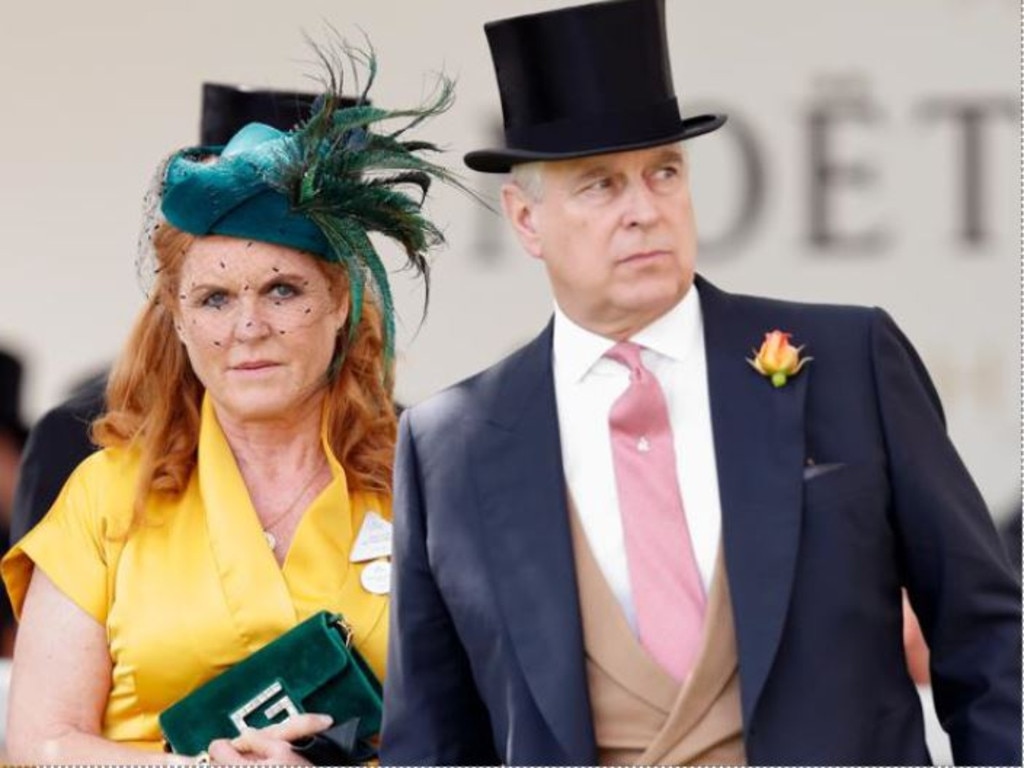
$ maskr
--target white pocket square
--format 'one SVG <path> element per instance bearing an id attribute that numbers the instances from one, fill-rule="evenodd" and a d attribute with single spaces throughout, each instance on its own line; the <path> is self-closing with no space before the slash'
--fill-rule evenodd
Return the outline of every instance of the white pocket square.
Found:
<path id="1" fill-rule="evenodd" d="M 844 463 L 824 463 L 822 464 L 813 464 L 805 467 L 803 471 L 803 479 L 805 482 L 842 468 L 847 465 Z"/>

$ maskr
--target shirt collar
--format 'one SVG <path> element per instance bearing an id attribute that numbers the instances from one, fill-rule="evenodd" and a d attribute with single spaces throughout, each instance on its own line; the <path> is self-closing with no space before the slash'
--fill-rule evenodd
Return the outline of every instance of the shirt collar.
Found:
<path id="1" fill-rule="evenodd" d="M 684 361 L 700 340 L 703 331 L 700 299 L 697 287 L 694 283 L 681 301 L 665 314 L 632 336 L 630 340 L 667 358 L 680 362 Z M 566 315 L 556 302 L 554 312 L 553 362 L 556 375 L 566 381 L 579 382 L 616 342 L 586 329 L 576 323 Z"/>

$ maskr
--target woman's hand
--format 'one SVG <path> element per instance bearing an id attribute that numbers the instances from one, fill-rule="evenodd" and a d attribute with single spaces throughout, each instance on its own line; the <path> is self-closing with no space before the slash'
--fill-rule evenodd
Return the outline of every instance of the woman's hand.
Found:
<path id="1" fill-rule="evenodd" d="M 328 715 L 306 713 L 293 716 L 282 722 L 265 728 L 247 730 L 233 739 L 219 739 L 211 742 L 207 750 L 212 763 L 258 763 L 278 765 L 309 765 L 310 763 L 293 751 L 290 742 L 311 736 L 330 727 L 333 721 Z"/>

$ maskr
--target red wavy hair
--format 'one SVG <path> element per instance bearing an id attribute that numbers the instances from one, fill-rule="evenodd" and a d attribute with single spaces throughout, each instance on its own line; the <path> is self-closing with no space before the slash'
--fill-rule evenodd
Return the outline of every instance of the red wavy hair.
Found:
<path id="1" fill-rule="evenodd" d="M 102 447 L 128 448 L 139 452 L 141 467 L 134 510 L 137 518 L 150 492 L 177 494 L 183 491 L 196 464 L 201 402 L 204 389 L 192 369 L 186 352 L 175 331 L 174 308 L 178 299 L 181 271 L 194 237 L 165 223 L 157 231 L 154 242 L 158 268 L 155 285 L 111 374 L 107 389 L 107 412 L 92 425 L 93 439 Z M 343 363 L 336 376 L 326 380 L 325 414 L 330 446 L 345 471 L 349 489 L 390 494 L 397 422 L 392 399 L 393 365 L 385 362 L 381 313 L 371 295 L 366 295 L 358 329 L 346 349 Z M 348 281 L 344 266 L 315 259 L 318 266 L 335 289 L 335 295 L 347 295 Z M 349 338 L 347 325 L 339 335 L 339 344 Z"/>

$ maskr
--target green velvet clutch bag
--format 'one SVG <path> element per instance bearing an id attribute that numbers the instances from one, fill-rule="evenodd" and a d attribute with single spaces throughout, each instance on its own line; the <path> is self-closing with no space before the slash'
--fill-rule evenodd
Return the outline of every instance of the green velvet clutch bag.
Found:
<path id="1" fill-rule="evenodd" d="M 303 622 L 242 661 L 201 686 L 160 714 L 159 723 L 169 748 L 180 755 L 195 755 L 205 750 L 212 739 L 236 737 L 243 728 L 261 728 L 281 721 L 294 714 L 305 712 L 331 714 L 335 724 L 353 723 L 358 740 L 367 740 L 380 731 L 382 707 L 381 687 L 373 672 L 351 644 L 351 632 L 339 615 L 322 611 Z"/>

